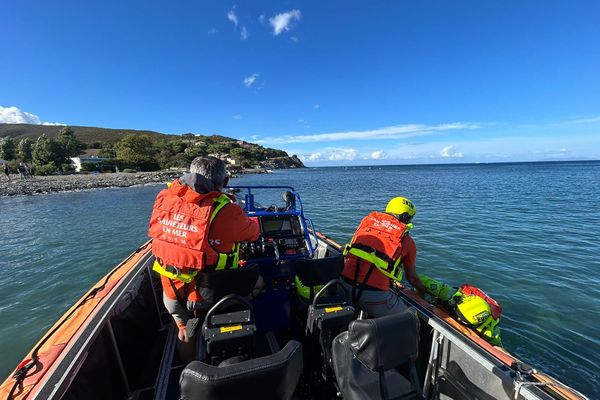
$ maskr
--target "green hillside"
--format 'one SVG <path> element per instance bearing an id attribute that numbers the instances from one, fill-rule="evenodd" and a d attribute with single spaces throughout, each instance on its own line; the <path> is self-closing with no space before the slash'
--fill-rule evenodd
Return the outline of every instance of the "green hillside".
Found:
<path id="1" fill-rule="evenodd" d="M 180 137 L 176 135 L 168 135 L 153 131 L 124 129 L 112 129 L 91 127 L 73 126 L 69 126 L 74 132 L 77 139 L 84 143 L 103 142 L 101 143 L 113 144 L 119 141 L 125 136 L 133 134 L 141 134 L 146 135 L 153 139 L 163 139 L 171 137 Z M 38 125 L 24 124 L 0 124 L 0 137 L 10 136 L 18 141 L 23 138 L 28 137 L 34 140 L 38 138 L 44 132 L 49 138 L 56 139 L 63 126 Z"/>
<path id="2" fill-rule="evenodd" d="M 52 126 L 21 124 L 0 124 L 0 159 L 8 160 L 13 169 L 21 162 L 33 162 L 38 174 L 47 174 L 57 171 L 71 171 L 73 167 L 69 158 L 82 154 L 86 156 L 98 156 L 106 160 L 101 168 L 121 169 L 152 170 L 172 168 L 185 168 L 194 157 L 213 155 L 229 163 L 232 168 L 254 168 L 264 166 L 271 168 L 292 168 L 303 167 L 302 162 L 296 157 L 289 157 L 285 151 L 266 147 L 236 139 L 218 135 L 198 135 L 190 133 L 174 135 L 150 131 L 72 126 Z M 92 170 L 100 168 L 96 162 L 84 167 Z"/>

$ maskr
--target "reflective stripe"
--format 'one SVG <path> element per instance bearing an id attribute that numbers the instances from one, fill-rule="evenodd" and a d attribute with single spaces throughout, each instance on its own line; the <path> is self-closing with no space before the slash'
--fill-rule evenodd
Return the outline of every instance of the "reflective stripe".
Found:
<path id="1" fill-rule="evenodd" d="M 164 268 L 156 259 L 154 263 L 152 269 L 156 272 L 165 277 L 169 279 L 174 280 L 180 281 L 186 283 L 191 283 L 194 279 L 198 272 L 197 270 L 191 273 L 181 273 L 175 268 L 176 272 L 172 272 Z M 168 266 L 166 268 L 174 268 Z"/>
<path id="2" fill-rule="evenodd" d="M 228 253 L 222 253 L 218 252 L 218 259 L 217 264 L 215 270 L 236 269 L 238 268 L 239 254 L 239 243 L 235 243 L 232 247 L 232 251 Z M 210 223 L 214 220 L 220 210 L 228 204 L 231 203 L 231 199 L 225 194 L 222 194 L 213 200 L 217 204 L 212 213 L 211 212 Z"/>
<path id="3" fill-rule="evenodd" d="M 212 213 L 210 218 L 210 222 L 212 222 L 222 208 L 231 202 L 230 198 L 226 195 L 222 194 L 213 200 L 216 203 L 218 203 L 216 207 L 214 209 Z"/>
<path id="4" fill-rule="evenodd" d="M 232 248 L 232 252 L 228 253 L 218 253 L 218 260 L 217 265 L 215 270 L 236 269 L 238 268 L 239 254 L 239 249 L 240 243 L 235 243 Z"/>
<path id="5" fill-rule="evenodd" d="M 366 246 L 359 246 L 363 248 L 357 248 L 357 246 L 351 244 L 346 246 L 343 253 L 344 255 L 351 254 L 374 265 L 381 273 L 393 280 L 401 281 L 402 277 L 402 269 L 398 268 L 402 258 L 398 258 L 392 266 L 390 262 L 385 260 L 376 255 L 376 250 L 374 249 L 370 252 L 365 250 Z"/>

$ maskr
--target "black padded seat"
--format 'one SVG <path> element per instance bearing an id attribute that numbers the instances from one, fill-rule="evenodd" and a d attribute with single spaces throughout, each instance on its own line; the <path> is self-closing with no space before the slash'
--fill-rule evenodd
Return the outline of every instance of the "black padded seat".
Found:
<path id="1" fill-rule="evenodd" d="M 317 290 L 315 288 L 326 284 L 332 280 L 339 279 L 344 265 L 344 258 L 341 254 L 337 256 L 311 259 L 308 258 L 304 259 L 302 258 L 294 260 L 294 272 L 304 286 L 309 288 L 308 297 L 300 300 L 305 303 L 311 303 Z M 337 298 L 331 299 L 334 302 L 344 301 Z"/>
<path id="2" fill-rule="evenodd" d="M 259 277 L 259 267 L 256 263 L 247 266 L 231 269 L 218 271 L 204 272 L 199 272 L 197 276 L 196 284 L 199 292 L 206 301 L 213 303 L 219 300 L 229 294 L 235 294 L 244 297 L 250 295 L 255 287 Z"/>
<path id="3" fill-rule="evenodd" d="M 408 309 L 403 312 L 374 319 L 356 320 L 351 322 L 347 331 L 340 334 L 333 340 L 333 365 L 338 386 L 342 395 L 345 400 L 372 399 L 416 399 L 420 397 L 421 393 L 420 383 L 417 376 L 415 362 L 418 356 L 419 330 L 418 319 L 413 309 Z M 408 364 L 409 376 L 407 377 L 400 373 L 397 368 Z"/>
<path id="4" fill-rule="evenodd" d="M 302 345 L 296 341 L 289 341 L 283 349 L 272 355 L 218 367 L 205 364 L 199 361 L 193 361 L 183 370 L 180 379 L 181 400 L 196 400 L 200 399 L 223 400 L 242 398 L 246 400 L 284 400 L 291 399 L 303 368 Z"/>
<path id="5" fill-rule="evenodd" d="M 337 256 L 313 259 L 305 258 L 307 259 L 301 258 L 294 261 L 295 273 L 306 286 L 311 286 L 323 285 L 334 279 L 338 279 L 341 275 L 344 264 L 344 258 L 341 254 Z"/>

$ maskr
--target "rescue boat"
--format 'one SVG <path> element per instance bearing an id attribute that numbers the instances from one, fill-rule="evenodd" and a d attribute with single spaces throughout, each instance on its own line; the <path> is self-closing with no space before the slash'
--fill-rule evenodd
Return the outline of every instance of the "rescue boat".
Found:
<path id="1" fill-rule="evenodd" d="M 317 232 L 304 214 L 299 194 L 292 187 L 268 187 L 234 187 L 248 215 L 257 218 L 261 228 L 261 239 L 245 246 L 245 276 L 236 275 L 235 293 L 228 293 L 227 285 L 221 285 L 222 298 L 203 316 L 203 323 L 197 330 L 197 360 L 185 365 L 180 361 L 175 348 L 177 329 L 164 307 L 159 277 L 152 269 L 153 259 L 148 241 L 108 273 L 66 312 L 42 338 L 0 387 L 2 399 L 231 399 L 335 399 L 586 399 L 583 395 L 546 374 L 525 364 L 502 348 L 492 346 L 441 308 L 424 300 L 408 287 L 399 287 L 399 294 L 411 307 L 407 312 L 372 320 L 355 310 L 338 280 L 343 264 L 342 245 L 326 235 Z M 284 190 L 284 205 L 263 207 L 253 200 L 256 190 Z M 244 281 L 254 284 L 259 273 L 264 283 L 261 292 L 250 297 L 243 293 Z"/>

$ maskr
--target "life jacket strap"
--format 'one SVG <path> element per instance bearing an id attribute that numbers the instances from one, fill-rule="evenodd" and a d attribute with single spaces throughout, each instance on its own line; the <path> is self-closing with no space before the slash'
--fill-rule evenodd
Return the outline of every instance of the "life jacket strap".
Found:
<path id="1" fill-rule="evenodd" d="M 401 281 L 402 277 L 402 269 L 398 268 L 401 262 L 401 256 L 395 261 L 387 255 L 369 246 L 363 245 L 359 243 L 352 243 L 345 246 L 343 253 L 343 255 L 351 254 L 358 258 L 366 261 L 375 266 L 378 270 L 391 279 L 398 281 Z"/>
<path id="2" fill-rule="evenodd" d="M 160 264 L 158 260 L 155 260 L 152 269 L 156 272 L 165 277 L 171 280 L 180 281 L 186 283 L 191 283 L 197 275 L 198 271 L 194 270 L 189 273 L 182 273 L 178 268 L 168 265 L 164 267 Z"/>
<path id="3" fill-rule="evenodd" d="M 221 209 L 231 202 L 231 200 L 226 194 L 222 193 L 212 201 L 216 204 L 211 214 L 210 219 L 211 224 Z"/>
<path id="4" fill-rule="evenodd" d="M 240 243 L 235 243 L 232 248 L 232 251 L 228 253 L 218 253 L 218 261 L 215 269 L 216 271 L 223 270 L 233 269 L 237 269 L 239 265 L 239 251 Z"/>
<path id="5" fill-rule="evenodd" d="M 231 252 L 227 253 L 218 253 L 218 259 L 217 264 L 215 268 L 216 271 L 222 270 L 233 269 L 237 269 L 239 260 L 239 243 L 235 243 L 232 247 Z M 214 199 L 215 206 L 211 214 L 210 219 L 211 224 L 223 207 L 232 202 L 231 200 L 227 195 L 223 193 Z"/>

